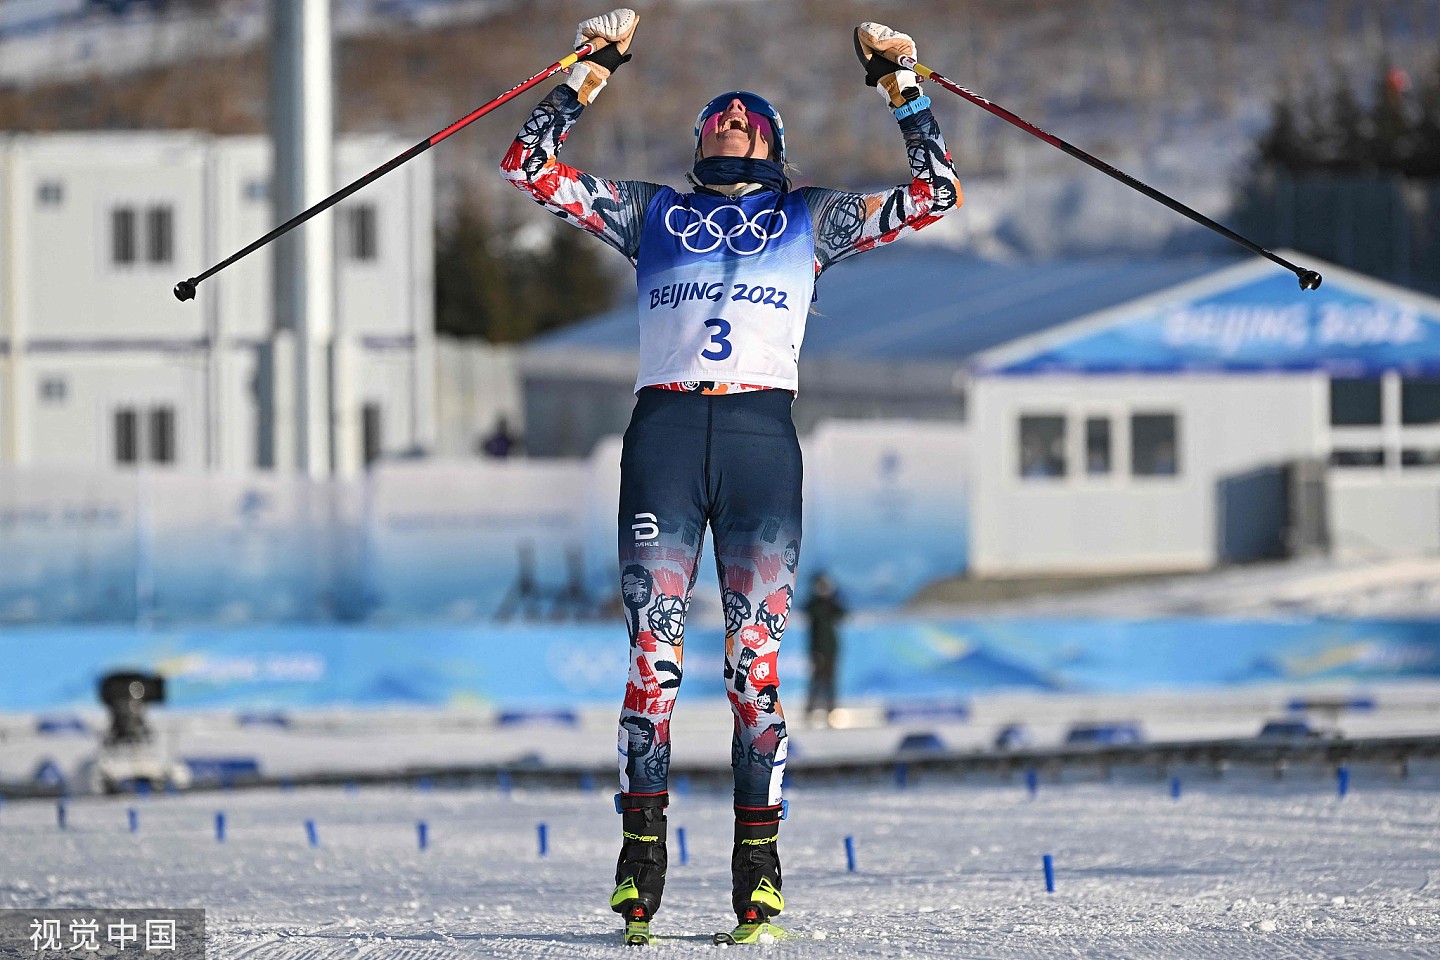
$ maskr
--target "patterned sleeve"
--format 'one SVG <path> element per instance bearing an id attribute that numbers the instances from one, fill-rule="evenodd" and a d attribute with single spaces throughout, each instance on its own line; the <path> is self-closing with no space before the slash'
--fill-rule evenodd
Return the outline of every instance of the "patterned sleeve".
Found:
<path id="1" fill-rule="evenodd" d="M 532 112 L 501 162 L 501 173 L 517 188 L 530 194 L 535 201 L 614 247 L 634 263 L 637 258 L 646 206 L 661 186 L 639 181 L 615 181 L 592 176 L 556 160 L 556 156 L 570 129 L 584 109 L 571 88 L 563 84 L 551 92 Z"/>
<path id="2" fill-rule="evenodd" d="M 943 213 L 961 206 L 961 188 L 940 130 L 929 108 L 899 121 L 905 140 L 912 179 L 910 183 L 877 193 L 865 194 L 818 187 L 802 188 L 812 215 L 815 230 L 817 275 L 835 262 L 892 241 L 905 232 L 920 229 L 938 220 Z"/>

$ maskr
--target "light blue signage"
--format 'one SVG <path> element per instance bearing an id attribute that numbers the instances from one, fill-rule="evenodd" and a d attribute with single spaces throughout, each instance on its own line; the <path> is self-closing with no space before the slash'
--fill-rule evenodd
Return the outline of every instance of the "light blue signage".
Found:
<path id="1" fill-rule="evenodd" d="M 1125 321 L 1052 346 L 986 372 L 1019 375 L 1052 372 L 1103 373 L 1201 371 L 1244 372 L 1319 370 L 1346 377 L 1368 377 L 1392 369 L 1409 374 L 1440 372 L 1440 311 L 1426 310 L 1412 303 L 1363 292 L 1330 279 L 1316 292 L 1301 292 L 1289 275 L 1277 270 L 1274 274 L 1209 296 L 1164 302 Z"/>
<path id="2" fill-rule="evenodd" d="M 629 643 L 619 617 L 608 623 L 397 627 L 327 625 L 210 627 L 147 631 L 123 627 L 13 628 L 0 641 L 0 714 L 96 705 L 97 681 L 108 671 L 138 669 L 167 676 L 167 705 L 178 709 L 364 707 L 374 706 L 551 708 L 620 703 L 629 666 Z M 858 617 L 841 624 L 841 691 L 844 698 L 895 701 L 963 696 L 1000 689 L 1120 693 L 1159 689 L 1430 679 L 1440 677 L 1440 623 L 1422 620 L 1030 620 Z M 723 698 L 723 630 L 698 626 L 686 634 L 686 699 Z M 780 662 L 781 694 L 798 707 L 806 687 L 808 626 L 802 616 L 788 632 Z"/>

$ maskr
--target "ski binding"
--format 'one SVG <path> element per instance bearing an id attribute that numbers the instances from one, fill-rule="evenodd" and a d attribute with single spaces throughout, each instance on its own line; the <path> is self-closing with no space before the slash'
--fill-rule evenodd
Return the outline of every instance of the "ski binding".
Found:
<path id="1" fill-rule="evenodd" d="M 643 946 L 654 945 L 659 939 L 651 934 L 649 920 L 628 920 L 624 933 L 624 943 L 629 946 Z"/>

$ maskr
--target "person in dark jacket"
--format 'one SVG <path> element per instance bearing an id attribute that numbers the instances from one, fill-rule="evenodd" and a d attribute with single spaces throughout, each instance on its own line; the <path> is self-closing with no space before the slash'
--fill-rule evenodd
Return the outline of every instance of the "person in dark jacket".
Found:
<path id="1" fill-rule="evenodd" d="M 818 709 L 821 713 L 820 721 L 827 723 L 830 714 L 836 707 L 836 672 L 839 654 L 838 626 L 847 611 L 840 599 L 836 585 L 823 571 L 812 578 L 811 594 L 805 608 L 810 620 L 810 647 L 811 675 L 806 707 L 806 717 L 813 717 Z"/>

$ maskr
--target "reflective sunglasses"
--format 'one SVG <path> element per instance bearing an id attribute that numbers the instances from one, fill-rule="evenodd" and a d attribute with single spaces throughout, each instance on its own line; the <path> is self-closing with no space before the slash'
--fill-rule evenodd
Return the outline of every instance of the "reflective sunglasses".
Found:
<path id="1" fill-rule="evenodd" d="M 742 91 L 732 91 L 712 99 L 697 115 L 694 132 L 697 138 L 712 134 L 718 127 L 725 112 L 733 101 L 739 100 L 746 112 L 747 123 L 768 141 L 774 151 L 783 151 L 783 124 L 777 110 L 766 100 L 755 94 Z"/>

